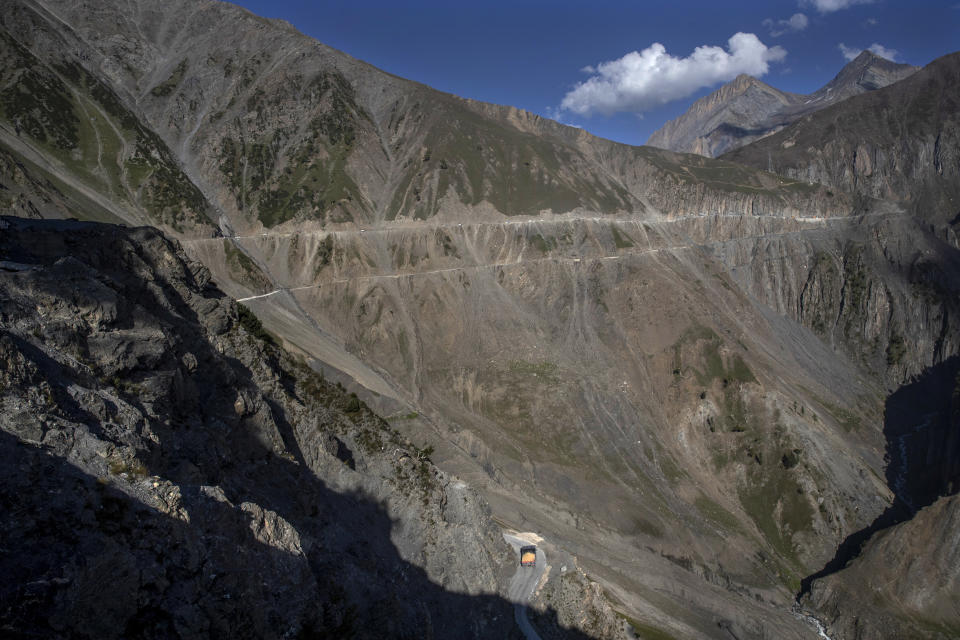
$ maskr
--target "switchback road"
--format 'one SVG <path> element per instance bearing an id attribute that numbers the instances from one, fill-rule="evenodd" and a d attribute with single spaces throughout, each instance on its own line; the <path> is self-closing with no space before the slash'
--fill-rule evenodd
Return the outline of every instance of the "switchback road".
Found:
<path id="1" fill-rule="evenodd" d="M 516 536 L 504 533 L 504 538 L 515 550 L 517 561 L 517 569 L 511 580 L 508 592 L 508 596 L 514 604 L 516 622 L 527 640 L 541 640 L 539 636 L 529 620 L 526 607 L 547 567 L 546 557 L 541 547 L 537 545 L 536 558 L 536 563 L 534 567 L 525 567 L 520 565 L 520 547 L 531 543 Z"/>

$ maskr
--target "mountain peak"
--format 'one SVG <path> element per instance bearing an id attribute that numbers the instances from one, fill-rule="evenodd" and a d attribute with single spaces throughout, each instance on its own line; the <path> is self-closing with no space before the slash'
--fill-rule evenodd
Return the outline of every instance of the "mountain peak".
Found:
<path id="1" fill-rule="evenodd" d="M 825 86 L 812 95 L 816 98 L 823 98 L 829 91 L 833 102 L 867 91 L 878 89 L 898 81 L 916 72 L 919 68 L 912 65 L 897 63 L 876 54 L 869 50 L 864 50 L 855 58 L 842 68 L 838 74 Z"/>
<path id="2" fill-rule="evenodd" d="M 854 58 L 852 62 L 863 61 L 873 61 L 871 60 L 882 58 L 882 56 L 879 56 L 869 49 L 865 49 L 859 54 Z"/>
<path id="3" fill-rule="evenodd" d="M 773 133 L 802 116 L 852 96 L 886 86 L 913 74 L 919 68 L 890 61 L 865 49 L 853 60 L 846 64 L 828 84 L 811 95 L 798 95 L 784 92 L 750 75 L 742 74 L 716 91 L 698 100 L 680 117 L 670 121 L 651 135 L 647 144 L 676 151 L 689 152 L 715 157 Z"/>

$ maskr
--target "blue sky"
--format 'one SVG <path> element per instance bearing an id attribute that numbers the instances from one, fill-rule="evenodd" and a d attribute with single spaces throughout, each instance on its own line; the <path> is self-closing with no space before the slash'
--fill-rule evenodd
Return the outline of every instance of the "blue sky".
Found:
<path id="1" fill-rule="evenodd" d="M 743 70 L 782 90 L 810 93 L 829 81 L 856 51 L 872 46 L 899 62 L 921 65 L 960 48 L 960 5 L 959 1 L 835 0 L 797 0 L 782 2 L 652 2 L 599 0 L 580 2 L 529 0 L 473 2 L 426 0 L 241 0 L 237 3 L 264 17 L 283 18 L 308 35 L 389 72 L 460 96 L 518 107 L 582 127 L 595 134 L 630 144 L 642 144 L 663 122 L 684 112 L 695 99 L 712 91 Z"/>

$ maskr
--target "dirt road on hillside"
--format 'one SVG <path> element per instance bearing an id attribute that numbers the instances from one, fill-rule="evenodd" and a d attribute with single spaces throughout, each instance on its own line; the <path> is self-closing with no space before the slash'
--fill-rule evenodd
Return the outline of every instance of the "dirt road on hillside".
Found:
<path id="1" fill-rule="evenodd" d="M 541 547 L 537 545 L 536 556 L 536 564 L 532 567 L 525 567 L 520 565 L 520 547 L 531 543 L 516 536 L 504 533 L 504 538 L 514 549 L 517 559 L 517 569 L 511 580 L 508 592 L 509 599 L 514 603 L 515 619 L 517 623 L 527 640 L 541 640 L 529 619 L 526 606 L 533 594 L 547 568 L 546 556 Z"/>

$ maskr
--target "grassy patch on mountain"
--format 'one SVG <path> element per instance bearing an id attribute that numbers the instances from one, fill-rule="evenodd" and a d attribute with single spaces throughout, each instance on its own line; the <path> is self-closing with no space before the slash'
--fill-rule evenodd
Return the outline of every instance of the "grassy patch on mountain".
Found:
<path id="1" fill-rule="evenodd" d="M 556 242 L 554 238 L 546 238 L 542 235 L 538 233 L 530 237 L 530 244 L 541 253 L 545 254 L 556 248 Z"/>
<path id="2" fill-rule="evenodd" d="M 742 526 L 733 514 L 723 507 L 711 499 L 702 494 L 695 499 L 694 505 L 699 512 L 708 520 L 718 525 L 727 531 L 742 534 L 744 533 Z"/>
<path id="3" fill-rule="evenodd" d="M 765 539 L 785 563 L 781 568 L 781 577 L 790 588 L 796 590 L 799 586 L 799 575 L 805 569 L 800 561 L 795 536 L 812 530 L 815 511 L 800 482 L 800 476 L 806 466 L 802 464 L 802 450 L 792 446 L 782 426 L 777 425 L 761 437 L 755 437 L 741 442 L 742 453 L 746 462 L 746 479 L 738 489 L 738 495 L 744 511 L 754 522 Z"/>
<path id="4" fill-rule="evenodd" d="M 796 533 L 808 531 L 812 525 L 814 512 L 804 495 L 801 486 L 788 472 L 774 469 L 769 475 L 752 474 L 747 485 L 739 489 L 739 497 L 744 510 L 752 519 L 766 540 L 773 548 L 793 569 L 788 576 L 782 576 L 793 590 L 799 590 L 799 573 L 802 569 L 793 537 Z"/>
<path id="5" fill-rule="evenodd" d="M 265 292 L 273 286 L 270 280 L 249 256 L 236 246 L 232 240 L 224 238 L 223 242 L 225 258 L 225 262 L 232 276 L 239 282 L 256 291 Z"/>
<path id="6" fill-rule="evenodd" d="M 133 205 L 158 222 L 182 231 L 185 223 L 206 224 L 205 213 L 208 204 L 202 194 L 180 169 L 172 154 L 159 137 L 140 123 L 112 90 L 78 63 L 66 58 L 51 65 L 42 62 L 5 30 L 0 29 L 0 55 L 4 63 L 0 78 L 6 88 L 0 92 L 0 116 L 17 131 L 33 140 L 41 151 L 66 168 L 69 173 L 83 183 L 121 205 Z"/>
<path id="7" fill-rule="evenodd" d="M 512 373 L 527 377 L 536 379 L 537 382 L 543 384 L 555 384 L 560 382 L 559 369 L 557 365 L 548 361 L 536 362 L 529 362 L 521 360 L 514 360 L 509 363 L 509 369 Z"/>
<path id="8" fill-rule="evenodd" d="M 843 408 L 825 401 L 819 398 L 816 399 L 835 419 L 844 431 L 849 432 L 856 432 L 860 430 L 862 426 L 862 422 L 859 416 Z"/>
<path id="9" fill-rule="evenodd" d="M 451 98 L 450 104 L 435 104 L 434 113 L 426 113 L 419 103 L 414 106 L 414 112 L 406 116 L 427 119 L 432 123 L 424 143 L 429 152 L 411 161 L 391 204 L 389 217 L 404 216 L 422 219 L 430 218 L 438 212 L 443 198 L 452 190 L 463 203 L 474 205 L 487 202 L 506 215 L 535 215 L 547 209 L 560 214 L 580 207 L 603 212 L 632 209 L 634 198 L 622 185 L 597 174 L 582 155 L 573 149 L 501 124 L 477 114 Z"/>
<path id="10" fill-rule="evenodd" d="M 56 76 L 33 69 L 25 69 L 14 82 L 0 92 L 0 112 L 7 121 L 12 123 L 16 131 L 21 131 L 38 142 L 60 150 L 73 150 L 79 145 L 79 119 L 74 109 L 72 97 L 64 84 Z"/>
<path id="11" fill-rule="evenodd" d="M 730 354 L 725 359 L 722 353 L 724 344 L 721 338 L 711 329 L 698 324 L 689 327 L 673 346 L 674 354 L 674 375 L 681 375 L 687 371 L 692 371 L 699 385 L 710 386 L 715 380 L 721 380 L 725 388 L 733 383 L 753 383 L 757 380 L 739 354 Z"/>
<path id="12" fill-rule="evenodd" d="M 620 230 L 615 226 L 610 227 L 616 249 L 635 247 L 635 244 L 630 236 L 624 232 Z"/>
<path id="13" fill-rule="evenodd" d="M 177 66 L 168 78 L 161 83 L 151 89 L 150 93 L 155 97 L 165 97 L 171 94 L 179 85 L 183 78 L 188 68 L 188 60 L 184 58 Z"/>
<path id="14" fill-rule="evenodd" d="M 793 180 L 787 181 L 776 175 L 734 163 L 712 159 L 690 154 L 676 154 L 649 147 L 637 148 L 637 154 L 681 184 L 702 184 L 715 190 L 748 194 L 760 194 L 783 197 L 798 195 L 811 195 L 819 190 L 821 186 Z"/>
<path id="15" fill-rule="evenodd" d="M 357 104 L 350 83 L 337 72 L 324 72 L 305 84 L 303 101 L 315 101 L 315 113 L 301 133 L 291 128 L 274 130 L 251 140 L 237 132 L 237 138 L 229 135 L 222 139 L 219 160 L 219 168 L 240 208 L 251 211 L 268 228 L 298 217 L 344 222 L 353 219 L 353 211 L 364 203 L 358 186 L 347 172 L 347 161 L 355 145 L 361 121 L 371 119 Z M 265 118 L 283 102 L 298 97 L 294 95 L 267 95 L 258 88 L 247 97 L 247 109 Z M 233 128 L 240 129 L 238 121 Z"/>

